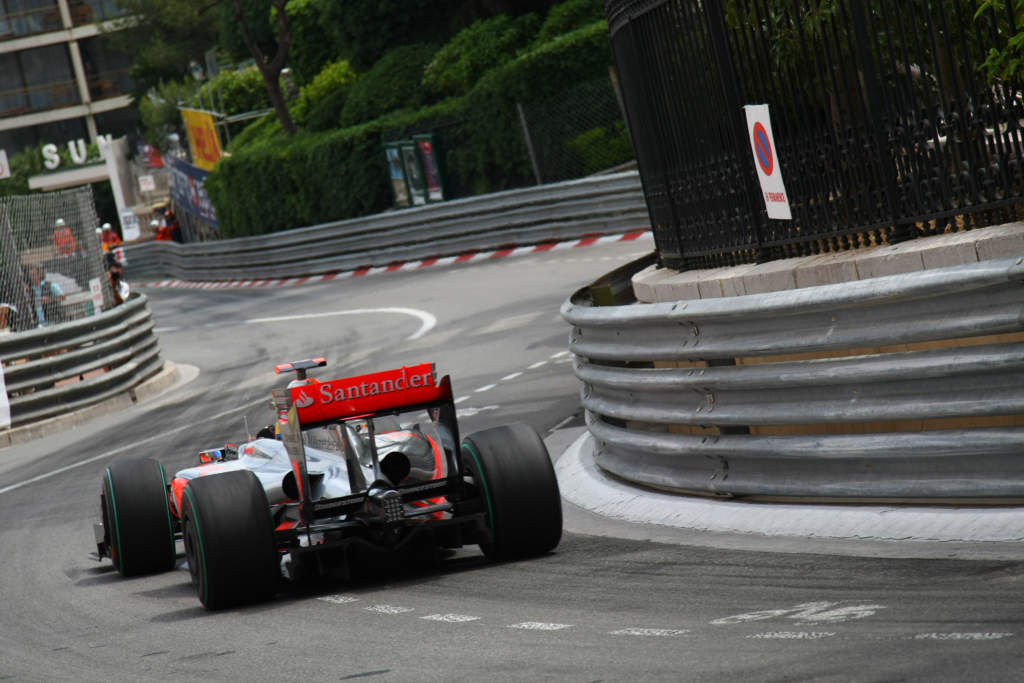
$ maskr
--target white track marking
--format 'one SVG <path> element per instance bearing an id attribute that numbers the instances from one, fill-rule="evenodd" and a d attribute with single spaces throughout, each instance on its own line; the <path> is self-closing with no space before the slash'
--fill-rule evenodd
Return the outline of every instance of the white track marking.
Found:
<path id="1" fill-rule="evenodd" d="M 1013 632 L 967 632 L 965 633 L 921 633 L 914 636 L 914 640 L 960 641 L 979 641 L 996 640 L 1013 636 Z"/>
<path id="2" fill-rule="evenodd" d="M 458 614 L 432 614 L 421 617 L 421 619 L 449 623 L 464 623 L 478 620 L 480 617 Z"/>
<path id="3" fill-rule="evenodd" d="M 485 392 L 495 388 L 496 384 L 489 384 L 478 388 L 473 391 L 476 393 Z"/>
<path id="4" fill-rule="evenodd" d="M 565 624 L 541 622 L 523 622 L 510 625 L 507 628 L 523 630 L 549 631 L 553 631 L 570 628 L 571 624 Z"/>
<path id="5" fill-rule="evenodd" d="M 873 615 L 878 609 L 885 609 L 885 606 L 870 604 L 842 606 L 837 602 L 828 602 L 823 601 L 799 604 L 790 608 L 762 610 L 711 620 L 711 625 L 722 625 L 735 624 L 783 617 L 796 620 L 798 624 L 839 623 L 851 620 L 864 618 Z"/>
<path id="6" fill-rule="evenodd" d="M 413 608 L 386 604 L 377 604 L 364 608 L 365 610 L 381 614 L 385 614 L 394 615 L 407 613 L 413 611 Z"/>
<path id="7" fill-rule="evenodd" d="M 642 627 L 629 627 L 610 632 L 610 635 L 643 636 L 644 637 L 673 637 L 687 634 L 690 630 L 682 629 L 646 628 Z"/>
<path id="8" fill-rule="evenodd" d="M 531 370 L 539 368 L 547 364 L 549 362 L 545 360 L 546 361 L 539 361 L 530 365 L 527 369 Z"/>
<path id="9" fill-rule="evenodd" d="M 501 381 L 509 381 L 518 377 L 522 375 L 522 372 L 515 372 L 501 378 L 500 382 Z"/>
<path id="10" fill-rule="evenodd" d="M 323 596 L 318 598 L 319 600 L 334 604 L 348 604 L 358 602 L 359 598 L 346 595 L 340 594 L 338 595 Z"/>
<path id="11" fill-rule="evenodd" d="M 460 418 L 465 417 L 470 417 L 486 411 L 493 411 L 500 410 L 500 406 L 496 405 L 488 405 L 477 408 L 473 407 L 462 408 L 458 410 L 458 415 Z"/>
<path id="12" fill-rule="evenodd" d="M 26 480 L 0 488 L 0 494 L 21 488 L 25 486 L 80 467 L 96 461 L 111 457 L 125 451 L 138 450 L 139 446 L 162 439 L 170 434 L 193 429 L 195 425 L 218 420 L 229 415 L 247 410 L 258 405 L 265 406 L 267 402 L 265 398 L 261 399 L 218 413 L 201 420 L 197 420 L 190 423 L 166 430 L 156 435 L 136 441 L 130 444 L 45 473 L 36 476 Z"/>
<path id="13" fill-rule="evenodd" d="M 548 357 L 551 359 L 556 359 L 569 355 L 570 352 L 568 350 L 565 350 L 558 352 Z"/>
<path id="14" fill-rule="evenodd" d="M 468 396 L 463 396 L 456 398 L 453 402 L 454 404 L 458 404 L 470 399 L 471 397 L 467 395 Z"/>
<path id="15" fill-rule="evenodd" d="M 767 632 L 750 635 L 745 637 L 752 639 L 771 639 L 794 640 L 815 640 L 835 636 L 836 632 L 802 632 L 779 631 L 777 632 Z"/>
<path id="16" fill-rule="evenodd" d="M 386 307 L 388 308 L 356 309 L 331 312 L 248 319 L 243 322 L 247 324 L 251 324 L 302 320 L 350 315 L 362 315 L 383 313 L 388 314 L 401 314 L 413 316 L 421 320 L 421 327 L 405 340 L 412 341 L 422 337 L 436 326 L 436 318 L 432 314 L 418 309 L 397 307 Z"/>

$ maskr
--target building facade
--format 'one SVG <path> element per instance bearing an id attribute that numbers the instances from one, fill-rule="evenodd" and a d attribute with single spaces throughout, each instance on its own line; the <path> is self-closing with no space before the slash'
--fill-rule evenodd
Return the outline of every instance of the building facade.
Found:
<path id="1" fill-rule="evenodd" d="M 115 51 L 106 44 L 100 33 L 114 28 L 124 12 L 111 0 L 0 0 L 0 148 L 10 156 L 41 143 L 51 143 L 63 146 L 67 141 L 81 139 L 94 143 L 99 135 L 121 136 L 137 128 L 138 116 L 132 105 L 129 56 Z"/>

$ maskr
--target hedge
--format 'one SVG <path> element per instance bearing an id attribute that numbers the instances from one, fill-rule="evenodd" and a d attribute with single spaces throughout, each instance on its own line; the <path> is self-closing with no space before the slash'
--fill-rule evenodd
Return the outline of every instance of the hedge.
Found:
<path id="1" fill-rule="evenodd" d="M 560 37 L 487 72 L 466 96 L 449 99 L 423 108 L 393 112 L 368 123 L 338 130 L 299 133 L 292 137 L 255 135 L 260 144 L 233 147 L 233 155 L 221 160 L 204 185 L 215 205 L 224 237 L 260 234 L 381 212 L 391 207 L 392 199 L 382 147 L 384 142 L 428 131 L 438 135 L 453 196 L 491 192 L 532 183 L 532 176 L 515 105 L 549 97 L 578 82 L 607 76 L 611 56 L 606 23 L 602 20 Z M 271 122 L 263 124 L 266 133 L 273 129 Z"/>

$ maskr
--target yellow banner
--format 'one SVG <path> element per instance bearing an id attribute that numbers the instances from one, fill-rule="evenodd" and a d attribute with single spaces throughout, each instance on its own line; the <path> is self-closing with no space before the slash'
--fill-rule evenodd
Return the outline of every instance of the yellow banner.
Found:
<path id="1" fill-rule="evenodd" d="M 218 136 L 212 115 L 206 112 L 186 109 L 182 109 L 181 113 L 184 121 L 194 165 L 208 171 L 212 171 L 217 161 L 221 156 L 221 149 Z"/>

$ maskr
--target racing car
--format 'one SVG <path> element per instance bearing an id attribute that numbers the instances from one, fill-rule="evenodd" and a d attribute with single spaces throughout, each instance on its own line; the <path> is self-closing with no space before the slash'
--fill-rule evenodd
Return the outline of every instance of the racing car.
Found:
<path id="1" fill-rule="evenodd" d="M 450 377 L 437 378 L 434 364 L 427 363 L 327 381 L 308 377 L 308 370 L 327 365 L 322 357 L 277 365 L 277 373 L 296 372 L 287 388 L 272 391 L 276 422 L 245 442 L 200 451 L 198 465 L 180 470 L 168 481 L 162 464 L 152 457 L 115 461 L 104 470 L 100 488 L 101 521 L 94 525 L 98 559 L 109 558 L 122 577 L 167 571 L 177 564 L 177 541 L 182 539 L 191 581 L 202 604 L 211 610 L 274 597 L 282 581 L 318 577 L 347 578 L 354 564 L 384 557 L 393 563 L 412 562 L 441 550 L 477 544 L 488 559 L 505 560 L 544 554 L 558 546 L 562 530 L 561 498 L 551 461 L 541 437 L 527 424 L 515 424 L 478 431 L 460 441 Z"/>

